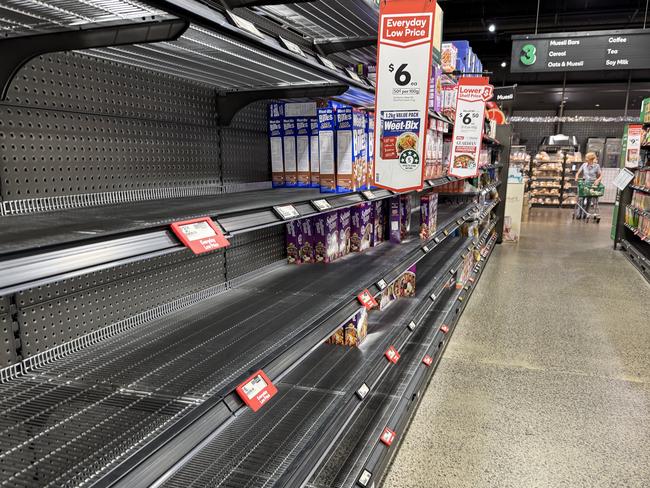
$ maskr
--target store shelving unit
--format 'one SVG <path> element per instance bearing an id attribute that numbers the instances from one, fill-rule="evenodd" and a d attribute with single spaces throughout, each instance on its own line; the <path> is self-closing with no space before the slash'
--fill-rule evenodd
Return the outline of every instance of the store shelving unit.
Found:
<path id="1" fill-rule="evenodd" d="M 374 431 L 390 424 L 400 435 L 433 369 L 421 365 L 422 354 L 429 353 L 436 365 L 501 231 L 509 146 L 507 129 L 486 140 L 492 156 L 475 191 L 440 197 L 437 233 L 425 242 L 413 234 L 400 245 L 385 244 L 327 265 L 286 265 L 285 222 L 273 208 L 293 204 L 301 219 L 319 213 L 313 201 L 325 199 L 334 210 L 395 196 L 386 190 L 331 195 L 308 189 L 271 189 L 266 111 L 270 99 L 309 100 L 330 97 L 362 108 L 374 105 L 374 88 L 368 80 L 351 76 L 344 68 L 351 60 L 373 59 L 378 7 L 367 1 L 346 2 L 346 13 L 324 1 L 250 6 L 250 2 L 69 0 L 63 7 L 55 1 L 17 0 L 0 10 L 7 27 L 0 52 L 10 54 L 17 44 L 31 46 L 0 70 L 3 83 L 0 122 L 5 160 L 0 162 L 0 401 L 2 416 L 0 483 L 10 486 L 187 486 L 187 479 L 224 479 L 232 486 L 321 484 L 335 455 L 347 455 L 347 477 L 354 480 L 366 469 L 378 480 L 393 450 L 380 445 Z M 359 349 L 328 346 L 323 342 L 360 307 L 356 295 L 367 288 L 374 296 L 417 263 L 419 294 L 371 317 L 372 340 Z M 232 241 L 228 249 L 195 257 L 169 230 L 171 222 L 209 215 Z M 245 407 L 234 389 L 243 380 L 261 368 L 278 386 L 279 394 L 258 414 Z M 465 287 L 454 289 L 464 259 L 478 248 L 484 256 Z M 382 354 L 390 344 L 402 352 L 402 362 L 390 367 Z M 446 176 L 426 181 L 424 194 L 456 180 Z M 480 235 L 463 237 L 459 231 L 471 222 L 479 222 Z M 339 441 L 357 430 L 365 434 L 346 450 Z M 366 398 L 356 393 L 364 382 L 370 388 Z M 287 48 L 281 37 L 296 44 L 301 52 Z M 445 116 L 431 112 L 432 117 L 451 124 Z"/>
<path id="2" fill-rule="evenodd" d="M 530 175 L 528 182 L 529 202 L 532 207 L 551 207 L 574 206 L 577 198 L 577 185 L 573 179 L 580 163 L 576 161 L 565 152 L 558 157 L 553 157 L 548 160 L 539 160 L 535 157 L 531 162 L 529 171 Z"/>

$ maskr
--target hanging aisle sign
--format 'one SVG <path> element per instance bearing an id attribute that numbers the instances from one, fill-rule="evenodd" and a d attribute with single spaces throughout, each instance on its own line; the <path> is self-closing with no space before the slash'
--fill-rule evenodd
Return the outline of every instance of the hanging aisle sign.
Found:
<path id="1" fill-rule="evenodd" d="M 399 191 L 423 189 L 425 162 L 425 144 L 432 53 L 434 14 L 437 2 L 429 0 L 384 0 L 380 4 L 375 111 L 375 159 L 373 175 L 375 185 L 382 188 Z"/>
<path id="2" fill-rule="evenodd" d="M 455 123 L 452 138 L 452 145 L 450 157 L 449 175 L 461 178 L 477 177 L 479 173 L 478 165 L 483 134 L 485 111 L 485 103 L 492 98 L 493 86 L 488 83 L 488 77 L 478 77 L 466 78 L 459 79 Z"/>

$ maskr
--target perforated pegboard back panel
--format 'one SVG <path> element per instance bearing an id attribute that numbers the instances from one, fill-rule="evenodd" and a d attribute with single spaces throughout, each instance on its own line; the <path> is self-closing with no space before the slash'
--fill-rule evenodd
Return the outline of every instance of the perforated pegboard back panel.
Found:
<path id="1" fill-rule="evenodd" d="M 9 311 L 10 301 L 8 296 L 0 296 L 0 315 L 9 313 Z"/>
<path id="2" fill-rule="evenodd" d="M 15 364 L 17 361 L 16 346 L 14 335 L 14 323 L 12 320 L 10 315 L 6 314 L 0 316 L 0 369 Z"/>
<path id="3" fill-rule="evenodd" d="M 227 279 L 231 280 L 247 273 L 255 271 L 265 266 L 286 258 L 286 230 L 284 224 L 235 236 L 231 241 L 231 247 L 226 250 Z"/>
<path id="4" fill-rule="evenodd" d="M 230 125 L 222 129 L 222 144 L 223 180 L 225 185 L 264 181 L 271 180 L 269 157 L 268 120 L 268 101 L 254 102 L 240 111 L 234 118 Z"/>
<path id="5" fill-rule="evenodd" d="M 18 72 L 8 91 L 5 104 L 16 106 L 110 116 L 163 121 L 178 124 L 189 124 L 215 127 L 216 92 L 208 86 L 183 80 L 170 76 L 74 52 L 65 52 L 39 56 L 28 63 Z"/>
<path id="6" fill-rule="evenodd" d="M 36 301 L 35 296 L 38 290 L 31 290 L 25 295 L 18 296 L 18 301 L 35 304 L 19 307 L 17 317 L 20 327 L 23 356 L 28 357 L 139 313 L 203 289 L 225 282 L 224 254 L 220 252 L 175 262 L 168 266 L 159 267 L 137 274 L 126 273 L 125 278 L 114 281 L 107 281 L 94 286 L 94 280 L 89 278 L 85 284 L 89 286 L 64 295 L 60 293 L 54 298 L 47 300 L 48 294 L 42 294 L 37 297 L 42 301 Z M 60 283 L 58 287 L 65 287 L 66 283 Z"/>

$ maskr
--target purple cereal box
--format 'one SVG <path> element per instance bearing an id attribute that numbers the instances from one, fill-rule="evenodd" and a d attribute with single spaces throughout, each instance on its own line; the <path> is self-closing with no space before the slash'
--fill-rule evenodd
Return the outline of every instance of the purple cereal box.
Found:
<path id="1" fill-rule="evenodd" d="M 301 263 L 300 252 L 304 242 L 303 237 L 302 230 L 300 221 L 292 221 L 287 224 L 287 259 L 289 263 L 297 264 Z"/>
<path id="2" fill-rule="evenodd" d="M 377 200 L 372 202 L 371 201 L 372 211 L 372 228 L 371 241 L 370 245 L 373 247 L 382 243 L 386 237 L 386 221 L 387 223 L 386 214 L 387 216 L 386 209 L 385 200 Z"/>
<path id="3" fill-rule="evenodd" d="M 349 208 L 338 210 L 339 220 L 339 256 L 341 257 L 346 255 L 350 253 L 351 247 L 351 211 Z"/>
<path id="4" fill-rule="evenodd" d="M 421 196 L 420 205 L 421 221 L 419 234 L 421 239 L 430 239 L 436 233 L 437 225 L 437 211 L 438 195 L 435 193 L 430 193 Z"/>
<path id="5" fill-rule="evenodd" d="M 399 195 L 390 198 L 389 220 L 390 230 L 389 228 L 390 236 L 390 241 L 396 243 L 401 243 L 402 240 L 401 225 L 402 220 L 401 199 Z"/>
<path id="6" fill-rule="evenodd" d="M 311 263 L 315 262 L 314 241 L 314 228 L 313 230 L 314 220 L 311 218 L 307 218 L 300 221 L 301 226 L 303 243 L 300 249 L 299 254 L 302 263 Z"/>
<path id="7" fill-rule="evenodd" d="M 371 245 L 373 230 L 372 219 L 373 215 L 372 208 L 373 202 L 367 202 L 356 205 L 352 209 L 351 252 L 361 252 L 369 248 Z"/>
<path id="8" fill-rule="evenodd" d="M 319 215 L 313 218 L 314 247 L 315 261 L 327 263 L 334 261 L 338 257 L 339 247 L 338 233 L 339 227 L 338 211 L 334 211 L 326 214 Z"/>
<path id="9" fill-rule="evenodd" d="M 400 195 L 400 237 L 402 241 L 407 238 L 410 232 L 411 216 L 411 202 L 410 195 Z"/>

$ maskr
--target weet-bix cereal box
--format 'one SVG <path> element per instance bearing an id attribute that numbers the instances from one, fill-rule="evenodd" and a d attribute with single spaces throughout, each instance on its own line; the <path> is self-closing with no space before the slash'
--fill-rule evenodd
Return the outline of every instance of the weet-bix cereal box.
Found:
<path id="1" fill-rule="evenodd" d="M 310 186 L 314 188 L 320 188 L 320 173 L 319 142 L 318 117 L 309 117 L 310 125 Z"/>
<path id="2" fill-rule="evenodd" d="M 353 173 L 355 165 L 353 118 L 354 110 L 350 107 L 340 107 L 335 111 L 336 119 L 336 192 L 349 192 L 355 189 L 354 177 Z"/>
<path id="3" fill-rule="evenodd" d="M 302 245 L 299 252 L 300 259 L 302 263 L 311 263 L 315 262 L 314 237 L 314 228 L 313 230 L 314 223 L 313 218 L 306 218 L 299 221 L 301 226 L 302 236 Z"/>
<path id="4" fill-rule="evenodd" d="M 430 193 L 421 196 L 420 203 L 421 221 L 419 234 L 421 239 L 427 240 L 435 235 L 437 228 L 437 213 L 438 195 L 435 193 Z"/>
<path id="5" fill-rule="evenodd" d="M 299 221 L 295 220 L 287 223 L 287 261 L 292 264 L 297 264 L 301 263 L 300 251 L 304 243 L 301 225 Z"/>
<path id="6" fill-rule="evenodd" d="M 314 244 L 315 258 L 316 262 L 321 262 L 328 263 L 337 259 L 339 251 L 339 219 L 337 210 L 326 214 L 320 214 L 312 218 L 314 223 L 313 228 L 315 246 Z"/>
<path id="7" fill-rule="evenodd" d="M 320 177 L 320 186 L 321 192 L 328 193 L 332 193 L 336 192 L 336 115 L 333 108 L 318 108 L 318 129 L 319 151 Z"/>
<path id="8" fill-rule="evenodd" d="M 349 254 L 351 250 L 351 208 L 346 208 L 338 211 L 339 219 L 339 257 Z"/>
<path id="9" fill-rule="evenodd" d="M 310 155 L 311 123 L 309 118 L 305 117 L 298 117 L 295 119 L 296 129 L 296 148 L 297 170 L 297 187 L 310 187 L 311 183 L 310 170 Z"/>
<path id="10" fill-rule="evenodd" d="M 284 107 L 282 103 L 271 103 L 269 106 L 269 133 L 270 151 L 272 171 L 272 181 L 273 187 L 280 187 L 284 186 L 284 165 L 283 142 L 283 136 L 282 123 L 284 111 Z"/>
<path id="11" fill-rule="evenodd" d="M 371 246 L 373 230 L 372 220 L 373 208 L 373 202 L 364 202 L 351 208 L 351 252 L 361 252 L 367 249 Z"/>
<path id="12" fill-rule="evenodd" d="M 351 190 L 355 191 L 360 190 L 368 189 L 367 182 L 368 167 L 367 156 L 367 116 L 364 112 L 355 109 L 352 114 L 353 118 L 353 122 L 352 129 L 353 133 L 352 148 L 352 162 L 353 178 Z"/>
<path id="13" fill-rule="evenodd" d="M 289 187 L 293 187 L 297 186 L 297 172 L 296 149 L 296 119 L 286 117 L 282 120 L 283 136 L 283 150 L 284 162 L 285 186 Z"/>

